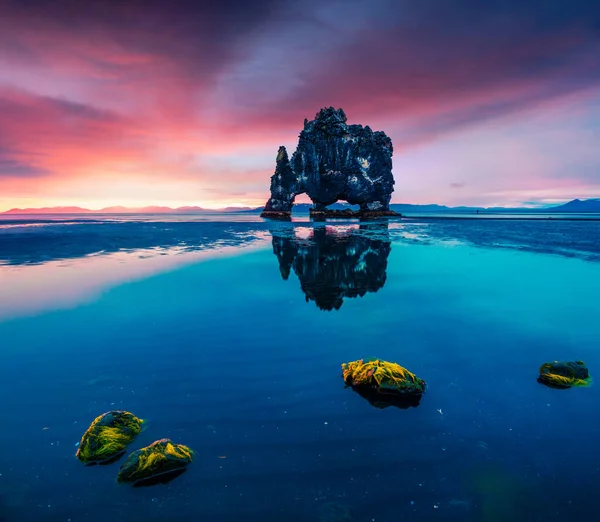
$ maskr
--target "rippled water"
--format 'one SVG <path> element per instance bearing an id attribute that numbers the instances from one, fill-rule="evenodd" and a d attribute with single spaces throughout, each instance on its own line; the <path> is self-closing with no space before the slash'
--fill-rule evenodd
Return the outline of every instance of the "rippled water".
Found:
<path id="1" fill-rule="evenodd" d="M 0 410 L 0 521 L 69 521 L 238 521 L 395 522 L 399 520 L 498 521 L 541 521 L 593 519 L 600 470 L 596 448 L 600 428 L 598 387 L 552 390 L 536 383 L 537 369 L 544 361 L 584 359 L 594 378 L 600 365 L 598 307 L 600 291 L 600 223 L 575 221 L 403 220 L 395 222 L 264 222 L 257 219 L 191 222 L 188 217 L 168 220 L 21 221 L 0 223 Z M 74 456 L 78 440 L 94 417 L 111 409 L 126 409 L 147 420 L 149 426 L 130 447 L 132 451 L 164 436 L 194 448 L 197 457 L 188 471 L 168 484 L 142 489 L 115 484 L 119 463 L 85 468 Z M 428 391 L 417 406 L 380 408 L 343 385 L 340 364 L 371 355 L 399 362 L 427 381 Z"/>

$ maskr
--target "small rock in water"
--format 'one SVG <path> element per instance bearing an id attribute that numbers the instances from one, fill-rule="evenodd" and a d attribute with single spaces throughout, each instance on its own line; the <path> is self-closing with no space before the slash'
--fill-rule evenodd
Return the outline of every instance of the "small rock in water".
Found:
<path id="1" fill-rule="evenodd" d="M 121 483 L 126 482 L 135 485 L 148 485 L 171 480 L 183 472 L 187 466 L 193 459 L 193 451 L 186 446 L 172 443 L 169 439 L 160 439 L 146 447 L 131 453 L 119 470 L 117 481 Z"/>
<path id="2" fill-rule="evenodd" d="M 425 381 L 396 363 L 384 361 L 377 358 L 369 358 L 342 364 L 343 380 L 359 394 L 374 406 L 380 408 L 391 406 L 402 408 L 414 407 L 418 406 L 426 387 Z"/>
<path id="3" fill-rule="evenodd" d="M 588 369 L 583 361 L 561 362 L 555 361 L 546 363 L 540 367 L 539 372 L 538 382 L 550 387 L 562 389 L 573 387 L 586 386 L 590 384 L 591 380 Z"/>
<path id="4" fill-rule="evenodd" d="M 87 465 L 112 462 L 123 455 L 128 444 L 140 433 L 143 421 L 131 413 L 124 411 L 110 411 L 96 418 L 82 437 L 76 455 L 79 460 Z"/>

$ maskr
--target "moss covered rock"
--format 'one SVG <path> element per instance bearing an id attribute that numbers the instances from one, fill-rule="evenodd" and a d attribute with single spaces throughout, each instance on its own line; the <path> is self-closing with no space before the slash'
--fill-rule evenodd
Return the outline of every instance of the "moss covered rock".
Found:
<path id="1" fill-rule="evenodd" d="M 538 381 L 551 387 L 560 388 L 569 388 L 575 386 L 588 386 L 591 382 L 589 372 L 583 361 L 561 362 L 556 361 L 543 364 L 540 368 Z"/>
<path id="2" fill-rule="evenodd" d="M 77 458 L 86 465 L 90 465 L 113 462 L 123 455 L 128 444 L 140 433 L 143 421 L 127 411 L 110 411 L 101 415 L 94 420 L 83 436 L 76 454 Z"/>
<path id="3" fill-rule="evenodd" d="M 130 454 L 126 461 L 122 465 L 118 474 L 117 481 L 121 483 L 130 483 L 137 484 L 148 481 L 152 481 L 161 476 L 177 473 L 184 469 L 193 459 L 193 451 L 186 446 L 172 443 L 169 439 L 162 439 L 154 442 L 148 446 Z"/>
<path id="4" fill-rule="evenodd" d="M 352 387 L 374 390 L 382 394 L 419 395 L 424 393 L 426 385 L 425 381 L 396 363 L 388 362 L 375 358 L 369 358 L 342 364 L 343 377 L 345 382 Z"/>

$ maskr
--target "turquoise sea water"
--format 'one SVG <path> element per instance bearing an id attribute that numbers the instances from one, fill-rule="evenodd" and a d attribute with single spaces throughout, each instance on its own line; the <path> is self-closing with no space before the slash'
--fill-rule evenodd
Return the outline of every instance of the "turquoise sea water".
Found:
<path id="1" fill-rule="evenodd" d="M 600 374 L 600 223 L 592 222 L 410 220 L 364 223 L 263 222 L 253 218 L 221 220 L 180 218 L 14 219 L 0 222 L 0 521 L 248 521 L 382 522 L 439 520 L 469 522 L 594 520 L 599 479 L 600 386 L 555 391 L 536 382 L 538 367 L 545 361 L 583 359 L 594 377 Z M 130 445 L 130 452 L 163 437 L 191 446 L 197 456 L 187 471 L 168 484 L 141 489 L 115 483 L 120 463 L 85 468 L 75 457 L 76 444 L 93 418 L 112 409 L 125 409 L 149 421 L 146 430 Z M 342 383 L 340 363 L 372 356 L 398 362 L 427 381 L 428 389 L 418 406 L 377 408 Z"/>

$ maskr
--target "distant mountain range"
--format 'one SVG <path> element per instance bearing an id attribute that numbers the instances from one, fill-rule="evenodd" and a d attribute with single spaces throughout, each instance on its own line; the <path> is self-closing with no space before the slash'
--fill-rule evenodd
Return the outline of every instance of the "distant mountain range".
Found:
<path id="1" fill-rule="evenodd" d="M 563 212 L 568 213 L 600 213 L 600 199 L 594 199 L 582 200 L 576 199 L 564 204 L 553 206 L 533 208 L 524 207 L 518 208 L 492 207 L 469 207 L 465 206 L 451 207 L 434 204 L 424 205 L 402 204 L 391 204 L 389 208 L 401 213 L 535 213 Z M 227 207 L 219 209 L 207 209 L 196 206 L 188 206 L 173 208 L 162 206 L 150 206 L 138 208 L 131 208 L 119 206 L 108 207 L 98 210 L 92 210 L 73 206 L 69 207 L 19 208 L 14 208 L 0 214 L 194 214 L 231 212 L 258 213 L 262 211 L 263 207 Z M 307 212 L 313 204 L 301 203 L 294 206 L 294 211 Z M 336 203 L 328 207 L 334 209 L 343 209 L 352 207 L 346 203 Z"/>
<path id="2" fill-rule="evenodd" d="M 528 213 L 600 213 L 600 199 L 594 199 L 582 200 L 576 199 L 567 203 L 555 206 L 535 207 L 537 208 L 525 207 L 508 208 L 506 207 L 469 207 L 465 206 L 451 207 L 433 204 L 429 205 L 391 204 L 390 208 L 401 213 L 468 213 Z"/>
<path id="3" fill-rule="evenodd" d="M 553 212 L 571 212 L 582 213 L 589 212 L 596 213 L 600 212 L 600 199 L 594 199 L 582 200 L 576 199 L 567 203 L 548 209 Z"/>
<path id="4" fill-rule="evenodd" d="M 99 210 L 92 210 L 75 206 L 69 207 L 64 207 L 24 208 L 14 208 L 0 214 L 193 214 L 223 212 L 236 212 L 254 210 L 250 207 L 227 207 L 219 209 L 207 209 L 196 206 L 188 206 L 173 208 L 162 206 L 149 206 L 137 208 L 132 208 L 120 206 L 115 206 L 103 208 Z"/>

